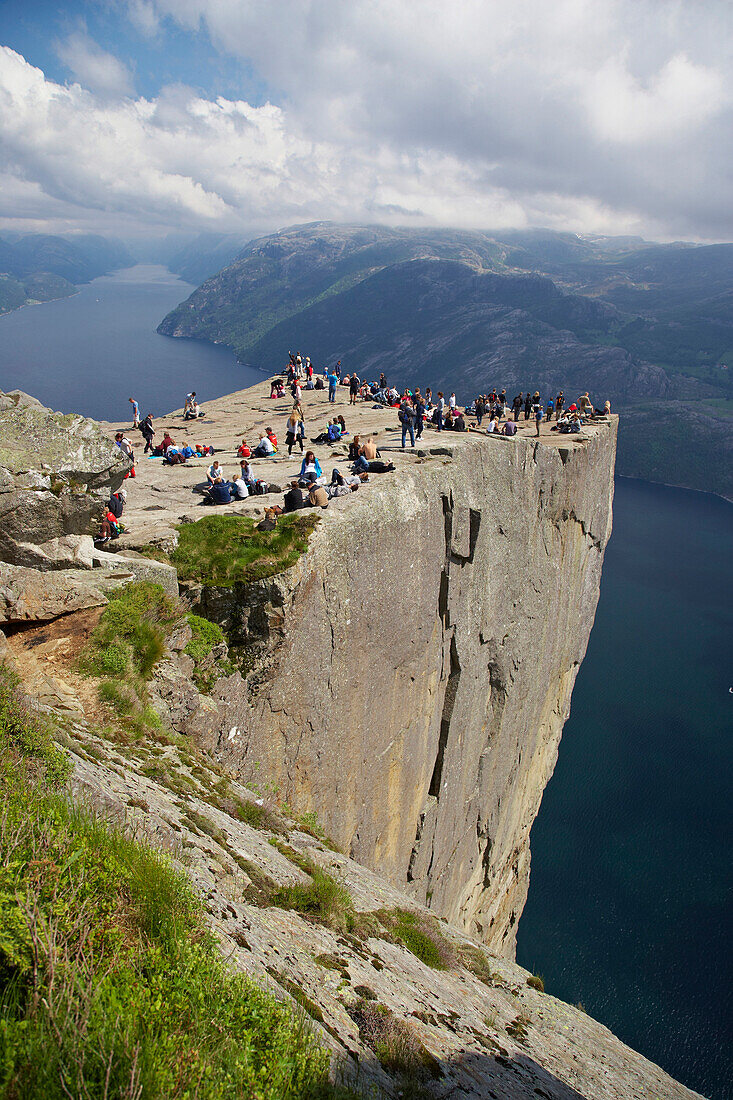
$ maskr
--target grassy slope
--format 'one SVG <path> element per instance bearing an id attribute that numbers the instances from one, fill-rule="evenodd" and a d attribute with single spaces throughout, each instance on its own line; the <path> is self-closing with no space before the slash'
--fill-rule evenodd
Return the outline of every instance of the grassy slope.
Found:
<path id="1" fill-rule="evenodd" d="M 201 906 L 188 881 L 162 854 L 128 837 L 88 810 L 71 805 L 64 787 L 69 764 L 54 743 L 52 725 L 23 706 L 7 668 L 0 669 L 0 1096 L 5 1098 L 108 1097 L 254 1097 L 267 1099 L 334 1096 L 327 1080 L 328 1057 L 301 1020 L 244 977 L 229 973 L 204 925 Z"/>

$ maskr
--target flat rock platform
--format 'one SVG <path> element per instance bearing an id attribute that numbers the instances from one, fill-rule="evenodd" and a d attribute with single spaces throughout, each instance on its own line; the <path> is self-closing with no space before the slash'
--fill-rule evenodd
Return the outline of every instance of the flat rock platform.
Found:
<path id="1" fill-rule="evenodd" d="M 250 460 L 257 477 L 284 490 L 300 472 L 301 456 L 297 446 L 289 458 L 285 444 L 285 426 L 294 402 L 289 390 L 282 399 L 270 399 L 270 378 L 253 386 L 201 404 L 205 416 L 197 420 L 184 420 L 182 408 L 154 418 L 156 445 L 167 430 L 178 445 L 204 443 L 214 447 L 214 457 L 188 459 L 186 464 L 169 466 L 159 457 L 143 456 L 144 440 L 128 423 L 100 423 L 104 431 L 124 430 L 134 447 L 136 476 L 123 482 L 128 496 L 123 520 L 128 529 L 114 544 L 114 549 L 135 549 L 147 545 L 166 545 L 176 525 L 212 514 L 240 514 L 261 517 L 266 507 L 283 503 L 283 492 L 272 492 L 218 507 L 203 505 L 207 469 L 217 458 L 228 480 L 240 469 L 237 448 L 244 437 L 252 450 L 267 427 L 274 429 L 280 447 L 276 456 Z M 538 442 L 535 423 L 520 418 L 516 437 L 494 437 L 477 428 L 474 417 L 467 417 L 469 432 L 439 431 L 426 422 L 421 440 L 403 450 L 397 410 L 357 398 L 357 405 L 350 405 L 348 386 L 338 386 L 335 403 L 329 403 L 327 390 L 303 390 L 301 400 L 306 426 L 305 450 L 312 449 L 329 481 L 334 465 L 345 473 L 349 470 L 348 446 L 356 433 L 363 440 L 372 435 L 384 458 L 395 462 L 396 471 L 372 475 L 372 479 L 399 478 L 402 465 L 418 463 L 438 447 L 446 454 L 461 446 L 510 447 L 533 445 L 573 449 L 582 446 L 594 433 L 608 429 L 603 421 L 584 426 L 580 434 L 559 434 L 543 421 Z M 337 415 L 343 415 L 349 435 L 336 445 L 319 445 L 311 443 Z M 328 508 L 348 507 L 350 496 L 334 498 Z M 368 482 L 361 486 L 357 493 L 370 492 Z"/>

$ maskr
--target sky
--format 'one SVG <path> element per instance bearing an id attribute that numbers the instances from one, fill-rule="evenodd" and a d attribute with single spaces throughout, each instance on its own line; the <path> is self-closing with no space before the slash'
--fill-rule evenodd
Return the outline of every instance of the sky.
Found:
<path id="1" fill-rule="evenodd" d="M 586 234 L 635 234 L 658 240 L 733 240 L 733 1 L 725 0 L 151 0 L 0 0 L 0 230 L 35 232 L 93 231 L 144 239 L 180 231 L 255 234 L 313 220 L 491 229 L 537 226 Z"/>

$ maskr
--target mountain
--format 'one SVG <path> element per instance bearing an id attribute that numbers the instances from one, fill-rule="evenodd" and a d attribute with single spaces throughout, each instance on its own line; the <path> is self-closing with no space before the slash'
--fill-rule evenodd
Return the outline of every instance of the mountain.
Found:
<path id="1" fill-rule="evenodd" d="M 588 389 L 598 405 L 609 398 L 622 416 L 618 467 L 620 473 L 733 495 L 733 451 L 730 436 L 733 396 L 728 365 L 733 359 L 733 246 L 653 245 L 636 238 L 587 238 L 538 230 L 491 233 L 449 230 L 407 230 L 319 223 L 292 228 L 249 243 L 230 265 L 210 278 L 161 322 L 159 333 L 203 339 L 232 346 L 241 361 L 271 371 L 280 369 L 289 349 L 306 351 L 319 366 L 338 358 L 364 378 L 384 372 L 398 383 L 418 383 L 457 392 L 465 402 L 493 385 L 515 392 L 538 388 L 548 397 L 561 388 L 574 396 Z"/>
<path id="2" fill-rule="evenodd" d="M 166 261 L 168 268 L 186 281 L 194 285 L 198 285 L 231 263 L 238 255 L 247 243 L 247 238 L 237 235 L 226 235 L 207 233 L 202 233 L 175 251 Z"/>
<path id="3" fill-rule="evenodd" d="M 91 234 L 82 235 L 66 238 L 50 235 L 32 234 L 10 239 L 0 239 L 0 313 L 34 302 L 46 301 L 74 294 L 76 284 L 85 283 L 110 271 L 129 265 L 133 261 L 125 246 L 118 241 Z"/>

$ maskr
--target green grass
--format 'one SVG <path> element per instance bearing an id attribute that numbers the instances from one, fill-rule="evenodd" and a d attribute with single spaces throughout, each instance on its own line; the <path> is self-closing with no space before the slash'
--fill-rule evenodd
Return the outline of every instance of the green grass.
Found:
<path id="1" fill-rule="evenodd" d="M 128 677 L 132 674 L 145 680 L 149 678 L 155 665 L 163 656 L 167 635 L 183 616 L 183 611 L 177 600 L 166 593 L 162 586 L 149 582 L 134 582 L 116 591 L 105 608 L 82 657 L 82 665 L 89 671 L 101 676 Z"/>
<path id="2" fill-rule="evenodd" d="M 211 653 L 212 649 L 224 640 L 224 635 L 221 627 L 217 624 L 194 614 L 187 615 L 187 621 L 192 631 L 192 638 L 187 644 L 184 651 L 187 655 L 191 656 L 197 664 L 204 660 Z"/>
<path id="3" fill-rule="evenodd" d="M 434 969 L 445 970 L 452 964 L 454 952 L 452 946 L 442 935 L 430 919 L 408 910 L 396 908 L 390 910 L 380 910 L 375 914 L 394 940 L 402 944 L 426 965 Z"/>
<path id="4" fill-rule="evenodd" d="M 309 872 L 312 881 L 308 884 L 297 884 L 280 888 L 272 897 L 272 904 L 281 908 L 292 909 L 337 931 L 346 932 L 353 928 L 356 916 L 352 899 L 346 888 L 332 876 L 314 865 Z"/>
<path id="5" fill-rule="evenodd" d="M 182 1098 L 284 1100 L 335 1096 L 327 1078 L 329 1058 L 301 1016 L 288 1010 L 247 978 L 228 971 L 204 922 L 200 903 L 188 879 L 159 852 L 128 837 L 87 809 L 75 808 L 58 788 L 65 772 L 48 728 L 38 725 L 17 697 L 12 680 L 0 669 L 0 1081 L 2 1100 L 59 1100 L 63 1097 Z"/>
<path id="6" fill-rule="evenodd" d="M 149 704 L 146 683 L 166 651 L 166 639 L 175 627 L 183 621 L 184 611 L 178 600 L 166 593 L 162 586 L 148 582 L 133 582 L 116 591 L 103 611 L 98 624 L 79 659 L 80 671 L 102 678 L 98 690 L 99 698 L 113 708 L 123 734 L 136 740 L 159 734 L 162 728 L 161 719 Z"/>
<path id="7" fill-rule="evenodd" d="M 274 531 L 257 531 L 253 518 L 242 516 L 210 515 L 192 524 L 182 525 L 179 529 L 179 542 L 170 559 L 177 569 L 180 579 L 228 588 L 238 582 L 247 582 L 270 577 L 290 567 L 307 548 L 308 539 L 318 520 L 318 516 L 281 516 Z"/>

